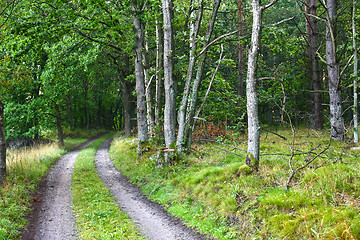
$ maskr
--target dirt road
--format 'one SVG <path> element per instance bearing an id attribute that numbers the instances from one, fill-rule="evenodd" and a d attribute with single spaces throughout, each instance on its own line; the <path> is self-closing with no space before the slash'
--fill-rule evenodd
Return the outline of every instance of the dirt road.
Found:
<path id="1" fill-rule="evenodd" d="M 123 212 L 126 212 L 138 227 L 140 231 L 147 239 L 158 240 L 181 240 L 204 239 L 204 237 L 188 228 L 179 221 L 166 212 L 161 206 L 148 200 L 145 196 L 143 196 L 138 188 L 129 182 L 127 178 L 122 175 L 114 166 L 108 154 L 108 150 L 110 145 L 111 139 L 104 141 L 95 157 L 95 163 L 100 177 L 115 197 Z"/>
<path id="2" fill-rule="evenodd" d="M 33 211 L 29 218 L 29 223 L 22 235 L 22 239 L 31 240 L 70 240 L 77 239 L 77 234 L 75 228 L 75 223 L 71 206 L 72 201 L 70 188 L 74 164 L 77 156 L 80 151 L 95 140 L 90 140 L 62 157 L 48 173 L 45 180 L 40 185 L 33 207 Z M 95 159 L 96 168 L 101 179 L 110 190 L 116 199 L 122 211 L 128 214 L 138 227 L 140 232 L 148 239 L 155 240 L 189 240 L 206 239 L 205 237 L 195 232 L 184 225 L 168 213 L 159 205 L 152 202 L 142 195 L 139 189 L 134 185 L 115 168 L 108 154 L 111 138 L 103 142 L 96 154 Z"/>
<path id="3" fill-rule="evenodd" d="M 66 154 L 61 158 L 57 162 L 49 171 L 44 181 L 41 182 L 39 186 L 38 193 L 34 198 L 33 211 L 29 218 L 29 223 L 22 234 L 22 239 L 29 240 L 68 240 L 77 239 L 74 220 L 71 207 L 72 199 L 70 189 L 74 164 L 78 154 L 84 148 L 97 139 L 92 139 L 82 144 L 74 150 Z"/>

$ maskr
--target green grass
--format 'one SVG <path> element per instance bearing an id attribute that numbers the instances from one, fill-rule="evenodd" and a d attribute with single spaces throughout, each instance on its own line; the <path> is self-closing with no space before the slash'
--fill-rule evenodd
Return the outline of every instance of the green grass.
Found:
<path id="1" fill-rule="evenodd" d="M 294 136 L 290 130 L 282 129 L 276 132 L 287 138 L 287 141 L 269 133 L 261 135 L 261 155 L 259 172 L 255 173 L 244 167 L 245 155 L 239 150 L 235 150 L 244 157 L 233 155 L 212 147 L 213 144 L 195 144 L 193 153 L 184 157 L 177 163 L 172 166 L 160 168 L 156 167 L 156 146 L 148 147 L 149 151 L 140 158 L 136 159 L 136 143 L 132 143 L 131 139 L 114 139 L 110 152 L 116 166 L 135 183 L 152 199 L 162 204 L 174 215 L 183 219 L 187 225 L 198 228 L 201 232 L 223 239 L 360 239 L 360 171 L 359 152 L 349 149 L 350 142 L 339 143 L 333 142 L 328 150 L 308 167 L 297 173 L 290 185 L 290 190 L 286 191 L 285 187 L 289 176 L 289 161 L 292 147 L 295 154 L 306 153 L 294 156 L 291 163 L 293 168 L 301 166 L 310 158 L 308 152 L 312 151 L 314 156 L 328 145 L 329 139 L 327 133 L 304 129 L 298 129 Z M 230 143 L 240 148 L 246 149 L 246 142 L 241 141 Z M 235 151 L 229 147 L 219 145 L 220 147 Z"/>
<path id="2" fill-rule="evenodd" d="M 107 139 L 111 135 L 106 135 L 93 143 L 79 153 L 74 169 L 72 189 L 73 197 L 73 204 L 76 220 L 77 229 L 81 239 L 99 239 L 103 240 L 108 239 L 143 239 L 138 233 L 134 224 L 128 217 L 126 214 L 122 213 L 111 194 L 99 177 L 95 168 L 94 158 L 97 150 L 103 141 Z"/>
<path id="3" fill-rule="evenodd" d="M 39 182 L 50 167 L 62 156 L 69 150 L 86 141 L 86 139 L 65 139 L 66 150 L 59 148 L 57 144 L 44 144 L 29 148 L 24 148 L 16 150 L 7 150 L 7 176 L 5 181 L 1 187 L 0 185 L 0 239 L 19 239 L 21 231 L 27 224 L 26 216 L 30 211 L 30 207 L 32 203 L 31 195 L 34 193 Z"/>
<path id="4" fill-rule="evenodd" d="M 32 202 L 30 197 L 33 193 L 37 185 L 47 171 L 54 163 L 54 162 L 67 152 L 63 149 L 61 149 L 55 144 L 48 144 L 30 148 L 26 148 L 18 150 L 9 150 L 7 154 L 7 163 L 8 172 L 6 180 L 0 190 L 0 239 L 18 239 L 21 230 L 27 223 L 25 217 L 28 212 L 29 214 L 29 208 Z"/>

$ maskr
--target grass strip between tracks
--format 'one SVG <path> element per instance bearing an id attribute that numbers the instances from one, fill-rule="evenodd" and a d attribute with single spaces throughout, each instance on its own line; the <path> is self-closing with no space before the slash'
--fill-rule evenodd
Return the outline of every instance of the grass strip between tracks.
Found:
<path id="1" fill-rule="evenodd" d="M 144 239 L 138 233 L 134 224 L 125 213 L 122 212 L 112 196 L 110 191 L 99 178 L 94 161 L 95 155 L 102 142 L 112 135 L 109 134 L 97 140 L 79 153 L 74 168 L 72 188 L 73 200 L 73 206 L 75 214 L 77 228 L 80 239 Z"/>

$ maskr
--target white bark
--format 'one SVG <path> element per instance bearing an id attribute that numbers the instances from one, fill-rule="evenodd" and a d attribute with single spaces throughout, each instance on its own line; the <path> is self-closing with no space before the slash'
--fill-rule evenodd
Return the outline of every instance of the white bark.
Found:
<path id="1" fill-rule="evenodd" d="M 205 39 L 204 46 L 205 50 L 202 53 L 200 61 L 198 67 L 195 80 L 193 84 L 189 98 L 186 117 L 185 131 L 184 138 L 185 136 L 184 142 L 187 146 L 187 148 L 191 148 L 192 129 L 198 97 L 199 88 L 201 83 L 205 62 L 207 58 L 207 49 L 206 47 L 210 42 L 215 23 L 218 10 L 220 6 L 221 0 L 215 0 L 213 7 L 211 16 L 206 34 Z"/>
<path id="2" fill-rule="evenodd" d="M 192 11 L 190 22 L 190 52 L 188 69 L 187 74 L 182 100 L 178 114 L 178 121 L 179 127 L 178 126 L 177 146 L 179 152 L 183 151 L 183 147 L 184 143 L 185 135 L 186 124 L 186 119 L 187 107 L 192 79 L 195 66 L 196 58 L 195 58 L 197 46 L 196 41 L 203 14 L 203 0 L 200 0 L 199 5 L 199 9 L 198 9 L 196 21 L 194 21 L 194 11 Z"/>
<path id="3" fill-rule="evenodd" d="M 356 37 L 356 25 L 355 21 L 356 11 L 356 5 L 357 1 L 353 0 L 353 4 L 352 23 L 353 43 L 354 57 L 354 71 L 353 92 L 354 102 L 353 111 L 354 131 L 354 142 L 357 143 L 359 139 L 358 134 L 358 105 L 357 101 L 358 99 L 357 92 L 357 88 L 358 68 L 357 50 Z"/>
<path id="4" fill-rule="evenodd" d="M 164 89 L 163 86 L 164 85 L 163 80 L 162 70 L 163 66 L 163 31 L 158 21 L 157 20 L 156 29 L 156 73 L 156 81 L 155 100 L 156 98 L 155 105 L 155 124 L 159 131 L 160 130 L 161 120 L 160 120 L 162 113 L 162 98 Z"/>
<path id="5" fill-rule="evenodd" d="M 167 148 L 171 148 L 176 139 L 176 133 L 175 129 L 176 125 L 176 95 L 175 93 L 176 89 L 176 85 L 173 76 L 173 51 L 174 47 L 173 45 L 172 22 L 172 0 L 162 0 L 163 13 L 164 35 L 164 79 L 165 97 L 164 120 L 164 130 L 165 144 Z"/>
<path id="6" fill-rule="evenodd" d="M 139 16 L 138 8 L 136 0 L 132 0 L 131 4 L 133 12 L 133 23 L 135 27 L 136 38 L 135 43 L 135 75 L 136 83 L 137 105 L 137 117 L 138 133 L 139 147 L 142 142 L 146 142 L 148 139 L 148 129 L 146 115 L 145 89 L 144 74 L 143 57 L 142 53 L 144 50 L 144 30 L 143 24 Z"/>
<path id="7" fill-rule="evenodd" d="M 326 38 L 326 56 L 329 81 L 330 110 L 331 136 L 333 140 L 343 140 L 345 132 L 343 119 L 342 114 L 342 106 L 341 89 L 339 69 L 339 65 L 336 58 L 335 25 L 336 27 L 336 0 L 327 0 L 327 15 Z"/>
<path id="8" fill-rule="evenodd" d="M 6 148 L 5 129 L 4 108 L 3 104 L 1 100 L 1 95 L 0 97 L 0 186 L 1 186 L 6 176 Z"/>
<path id="9" fill-rule="evenodd" d="M 148 43 L 147 36 L 145 36 L 144 41 L 144 50 L 143 52 L 142 50 L 143 58 L 145 85 L 146 86 L 145 91 L 146 102 L 147 116 L 148 132 L 151 137 L 155 136 L 154 135 L 155 123 L 153 100 L 152 84 L 149 72 L 150 64 L 149 65 L 148 47 Z"/>
<path id="10" fill-rule="evenodd" d="M 261 34 L 261 29 L 263 8 L 260 4 L 260 0 L 253 0 L 252 4 L 253 14 L 253 21 L 251 41 L 251 45 L 249 50 L 248 59 L 248 65 L 246 85 L 247 103 L 248 127 L 248 156 L 246 160 L 246 164 L 253 166 L 256 168 L 258 167 L 259 156 L 260 140 L 260 130 L 258 114 L 258 107 L 257 84 L 257 68 L 258 52 L 260 44 Z"/>

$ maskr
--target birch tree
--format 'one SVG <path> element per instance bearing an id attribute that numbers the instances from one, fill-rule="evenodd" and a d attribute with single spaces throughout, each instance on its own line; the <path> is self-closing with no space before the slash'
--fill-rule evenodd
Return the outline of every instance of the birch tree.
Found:
<path id="1" fill-rule="evenodd" d="M 163 19 L 164 29 L 164 79 L 165 97 L 164 120 L 164 127 L 165 145 L 167 148 L 171 148 L 176 139 L 176 84 L 173 77 L 173 59 L 174 53 L 172 22 L 172 0 L 162 0 Z"/>
<path id="2" fill-rule="evenodd" d="M 358 102 L 357 89 L 358 68 L 357 48 L 356 37 L 356 8 L 357 0 L 353 0 L 352 24 L 352 35 L 353 41 L 354 61 L 354 71 L 353 92 L 354 97 L 353 95 L 354 100 L 353 105 L 353 111 L 354 131 L 354 142 L 357 143 L 358 141 L 358 105 L 357 100 Z"/>
<path id="3" fill-rule="evenodd" d="M 203 14 L 203 0 L 200 0 L 198 6 L 196 20 L 194 20 L 195 11 L 191 11 L 190 22 L 190 33 L 189 37 L 190 41 L 190 46 L 189 61 L 186 80 L 181 103 L 180 108 L 178 112 L 178 122 L 179 124 L 177 140 L 177 148 L 182 153 L 184 144 L 186 128 L 190 126 L 186 126 L 186 117 L 188 102 L 193 75 L 196 62 L 196 54 L 197 46 L 196 42 L 201 22 Z"/>
<path id="4" fill-rule="evenodd" d="M 246 86 L 247 104 L 248 126 L 248 147 L 247 152 L 246 165 L 252 166 L 254 169 L 258 169 L 259 161 L 260 137 L 260 129 L 258 111 L 257 81 L 257 63 L 261 37 L 261 32 L 262 18 L 264 10 L 271 6 L 277 2 L 277 0 L 273 1 L 267 5 L 262 6 L 260 0 L 252 0 L 253 20 L 251 40 L 251 43 L 248 56 L 248 64 Z"/>
<path id="5" fill-rule="evenodd" d="M 329 82 L 330 109 L 330 111 L 331 136 L 333 140 L 343 140 L 345 132 L 344 125 L 344 121 L 342 115 L 342 105 L 341 88 L 341 84 L 339 70 L 339 63 L 337 58 L 336 37 L 336 16 L 337 4 L 336 0 L 328 0 L 326 7 L 327 22 L 326 27 L 326 58 L 328 74 Z"/>
<path id="6" fill-rule="evenodd" d="M 135 39 L 135 75 L 136 83 L 137 105 L 137 115 L 138 137 L 139 143 L 138 150 L 138 154 L 141 154 L 141 146 L 144 142 L 148 141 L 148 128 L 146 116 L 147 112 L 146 113 L 145 91 L 145 87 L 143 57 L 142 53 L 145 49 L 144 48 L 144 25 L 140 16 L 141 12 L 139 9 L 137 0 L 132 0 L 131 5 L 133 13 L 133 22 L 135 29 L 136 38 Z"/>
<path id="7" fill-rule="evenodd" d="M 193 125 L 199 89 L 202 79 L 204 68 L 205 63 L 207 58 L 207 52 L 208 46 L 207 46 L 210 42 L 216 20 L 217 13 L 220 6 L 221 0 L 215 0 L 213 6 L 211 15 L 207 30 L 205 37 L 203 48 L 200 58 L 195 78 L 191 88 L 191 90 L 188 96 L 188 101 L 186 109 L 185 125 L 179 122 L 179 131 L 185 131 L 182 137 L 179 133 L 178 137 L 177 142 L 179 150 L 182 150 L 185 145 L 188 149 L 191 145 L 192 130 L 191 126 Z M 180 123 L 183 129 L 180 130 Z"/>

